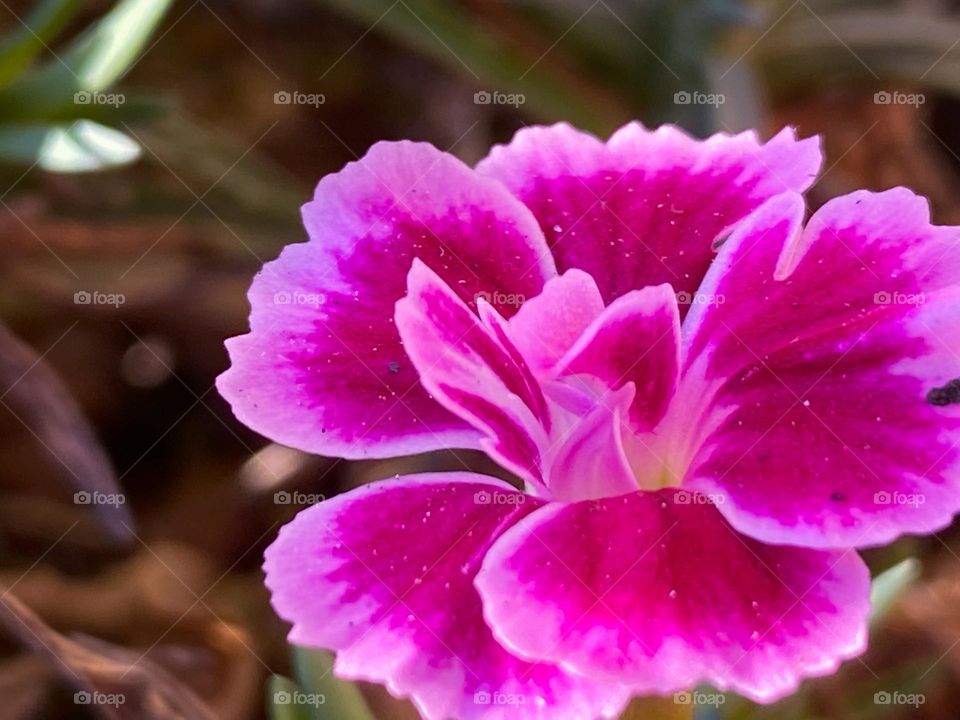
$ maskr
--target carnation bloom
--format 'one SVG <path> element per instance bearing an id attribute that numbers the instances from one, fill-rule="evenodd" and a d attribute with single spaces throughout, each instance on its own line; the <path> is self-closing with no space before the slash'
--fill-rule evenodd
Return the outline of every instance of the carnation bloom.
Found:
<path id="1" fill-rule="evenodd" d="M 562 124 L 523 130 L 472 169 L 425 143 L 382 143 L 320 184 L 302 213 L 311 240 L 287 247 L 252 282 L 250 333 L 228 341 L 233 366 L 217 382 L 240 421 L 276 441 L 311 452 L 349 458 L 382 458 L 445 448 L 479 448 L 522 481 L 523 488 L 471 472 L 409 475 L 367 485 L 305 510 L 283 529 L 266 554 L 266 581 L 278 614 L 292 623 L 291 642 L 335 650 L 338 676 L 382 683 L 431 718 L 614 718 L 634 694 L 669 694 L 705 682 L 768 703 L 794 690 L 801 679 L 829 673 L 865 648 L 870 579 L 856 549 L 942 528 L 959 508 L 960 362 L 960 254 L 957 229 L 930 225 L 927 203 L 904 189 L 856 193 L 830 201 L 806 220 L 803 196 L 822 163 L 818 143 L 785 130 L 763 145 L 753 133 L 696 141 L 676 129 L 626 125 L 605 143 Z"/>

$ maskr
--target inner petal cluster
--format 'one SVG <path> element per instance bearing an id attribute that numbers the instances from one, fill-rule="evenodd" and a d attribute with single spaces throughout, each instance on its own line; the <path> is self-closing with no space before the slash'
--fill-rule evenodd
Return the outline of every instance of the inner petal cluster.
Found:
<path id="1" fill-rule="evenodd" d="M 629 292 L 605 307 L 592 277 L 574 269 L 548 282 L 542 294 L 530 300 L 508 321 L 480 297 L 476 313 L 426 265 L 416 262 L 408 277 L 408 295 L 398 303 L 396 320 L 402 341 L 425 386 L 442 405 L 484 433 L 484 446 L 493 457 L 525 481 L 529 492 L 543 497 L 570 501 L 605 497 L 679 484 L 680 477 L 660 455 L 669 447 L 658 427 L 668 411 L 679 381 L 679 309 L 669 284 Z"/>

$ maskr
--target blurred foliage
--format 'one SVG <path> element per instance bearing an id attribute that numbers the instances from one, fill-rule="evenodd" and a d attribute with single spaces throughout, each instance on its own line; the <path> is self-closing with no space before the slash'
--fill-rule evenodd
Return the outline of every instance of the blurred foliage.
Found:
<path id="1" fill-rule="evenodd" d="M 901 594 L 914 582 L 920 578 L 921 570 L 919 562 L 913 558 L 908 558 L 876 575 L 873 581 L 871 599 L 871 625 L 876 627 L 881 625 L 887 613 Z"/>
<path id="2" fill-rule="evenodd" d="M 796 94 L 828 79 L 853 85 L 873 84 L 888 88 L 890 83 L 905 83 L 935 91 L 960 95 L 960 57 L 950 53 L 960 35 L 960 20 L 951 13 L 948 5 L 932 3 L 920 8 L 916 3 L 812 0 L 793 11 L 788 3 L 773 4 L 772 13 L 785 13 L 783 21 L 773 28 L 758 47 L 754 61 L 776 94 Z"/>
<path id="3" fill-rule="evenodd" d="M 105 92 L 133 66 L 173 0 L 120 0 L 113 9 L 58 51 L 49 50 L 54 57 L 42 63 L 35 63 L 42 50 L 49 49 L 79 6 L 74 0 L 43 0 L 18 28 L 0 41 L 0 161 L 60 172 L 92 171 L 128 163 L 140 156 L 139 145 L 127 135 L 108 126 L 119 126 L 124 120 L 141 119 L 158 110 L 154 103 L 133 97 L 129 103 L 124 94 Z"/>
<path id="4" fill-rule="evenodd" d="M 831 81 L 889 87 L 891 83 L 906 83 L 960 95 L 960 58 L 950 54 L 960 34 L 960 23 L 946 3 L 895 2 L 888 0 L 762 0 L 753 4 L 740 0 L 521 0 L 495 10 L 486 5 L 472 17 L 459 6 L 439 0 L 323 0 L 427 57 L 442 62 L 469 82 L 506 92 L 525 94 L 530 113 L 544 120 L 563 119 L 605 135 L 628 118 L 639 117 L 651 125 L 672 121 L 701 136 L 729 127 L 722 119 L 724 107 L 676 102 L 676 93 L 722 93 L 733 112 L 751 110 L 737 119 L 735 130 L 763 125 L 762 95 L 780 99 Z"/>
<path id="5" fill-rule="evenodd" d="M 748 16 L 741 0 L 647 0 L 639 2 L 552 2 L 533 0 L 511 4 L 511 11 L 492 12 L 488 22 L 478 22 L 452 4 L 437 0 L 413 0 L 399 5 L 391 0 L 331 0 L 332 4 L 365 23 L 376 22 L 376 28 L 493 90 L 524 94 L 531 112 L 545 118 L 568 120 L 575 125 L 604 134 L 638 114 L 649 123 L 676 122 L 702 135 L 715 128 L 711 105 L 676 105 L 675 92 L 708 91 L 707 64 L 710 49 L 725 30 L 744 21 Z M 563 53 L 553 49 L 562 40 Z M 533 32 L 541 42 L 530 43 Z"/>
<path id="6" fill-rule="evenodd" d="M 336 679 L 333 675 L 333 657 L 330 653 L 292 646 L 293 664 L 298 681 L 276 677 L 268 687 L 267 699 L 271 720 L 285 720 L 290 717 L 302 720 L 338 720 L 345 717 L 354 720 L 376 720 L 356 685 Z"/>

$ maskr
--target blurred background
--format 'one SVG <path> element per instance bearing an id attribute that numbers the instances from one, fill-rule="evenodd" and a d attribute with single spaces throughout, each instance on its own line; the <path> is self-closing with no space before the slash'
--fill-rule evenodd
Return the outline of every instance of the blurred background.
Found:
<path id="1" fill-rule="evenodd" d="M 272 445 L 238 424 L 212 385 L 227 363 L 222 340 L 246 330 L 246 289 L 254 272 L 286 244 L 304 240 L 298 212 L 319 177 L 362 155 L 377 139 L 427 140 L 471 163 L 524 125 L 564 120 L 604 136 L 629 119 L 677 123 L 698 135 L 756 127 L 765 138 L 787 123 L 822 137 L 827 159 L 810 206 L 854 189 L 905 185 L 930 198 L 937 223 L 960 223 L 960 3 L 934 0 L 765 0 L 120 0 L 0 0 L 0 699 L 0 718 L 295 719 L 416 718 L 412 708 L 371 687 L 340 684 L 329 676 L 329 657 L 287 648 L 284 625 L 271 613 L 259 568 L 264 548 L 298 509 L 360 483 L 408 470 L 449 465 L 443 455 L 389 462 L 343 463 Z M 867 557 L 877 576 L 871 650 L 774 707 L 759 708 L 729 695 L 720 705 L 637 704 L 630 717 L 770 719 L 957 718 L 960 711 L 960 535 L 955 528 L 921 540 L 909 539 Z M 278 702 L 296 692 L 325 699 L 322 704 Z"/>

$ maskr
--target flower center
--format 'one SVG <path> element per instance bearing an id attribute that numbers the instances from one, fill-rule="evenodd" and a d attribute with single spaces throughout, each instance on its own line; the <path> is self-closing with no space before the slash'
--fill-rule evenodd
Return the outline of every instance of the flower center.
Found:
<path id="1" fill-rule="evenodd" d="M 696 365 L 687 371 L 669 405 L 665 416 L 650 432 L 637 433 L 625 426 L 623 430 L 625 452 L 641 489 L 650 490 L 682 485 L 695 461 L 698 452 L 707 438 L 723 420 L 723 415 L 710 412 L 710 399 L 716 389 L 715 383 L 705 382 Z"/>

